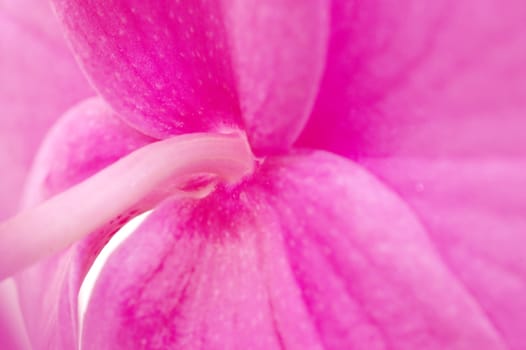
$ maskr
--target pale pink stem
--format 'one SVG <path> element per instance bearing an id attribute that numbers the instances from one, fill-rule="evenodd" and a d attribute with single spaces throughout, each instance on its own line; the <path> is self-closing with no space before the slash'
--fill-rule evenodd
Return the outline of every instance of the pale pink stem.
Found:
<path id="1" fill-rule="evenodd" d="M 175 137 L 148 145 L 125 157 L 81 183 L 35 207 L 20 214 L 0 224 L 0 280 L 9 276 L 41 259 L 56 253 L 101 227 L 112 219 L 131 207 L 168 180 L 187 179 L 190 174 L 214 174 L 224 181 L 228 182 L 237 181 L 244 175 L 252 171 L 254 159 L 245 138 L 240 135 L 202 134 L 190 134 Z"/>

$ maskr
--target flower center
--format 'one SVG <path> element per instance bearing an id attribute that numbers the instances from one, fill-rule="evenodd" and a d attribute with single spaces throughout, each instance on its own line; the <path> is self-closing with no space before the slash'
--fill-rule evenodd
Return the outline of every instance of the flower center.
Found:
<path id="1" fill-rule="evenodd" d="M 202 133 L 182 135 L 148 145 L 121 159 L 83 182 L 55 196 L 36 207 L 23 212 L 0 224 L 0 280 L 5 278 L 25 268 L 39 260 L 58 252 L 100 228 L 121 214 L 147 199 L 148 203 L 152 207 L 174 192 L 168 189 L 188 188 L 188 180 L 197 175 L 233 184 L 254 170 L 254 157 L 244 136 L 240 134 L 223 135 L 219 134 Z M 200 195 L 190 186 L 188 191 L 177 190 L 175 195 L 184 196 Z"/>

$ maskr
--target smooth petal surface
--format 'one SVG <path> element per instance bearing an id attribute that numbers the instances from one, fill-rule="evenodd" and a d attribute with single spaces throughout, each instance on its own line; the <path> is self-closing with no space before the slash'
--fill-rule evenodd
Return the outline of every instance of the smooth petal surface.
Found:
<path id="1" fill-rule="evenodd" d="M 150 137 L 141 134 L 123 123 L 100 98 L 92 98 L 79 104 L 66 113 L 49 134 L 39 153 L 30 176 L 26 192 L 26 206 L 35 205 L 80 182 L 132 151 L 153 141 Z M 74 349 L 77 341 L 77 294 L 84 277 L 99 252 L 116 230 L 129 219 L 124 214 L 120 219 L 113 222 L 94 234 L 73 246 L 69 251 L 42 262 L 18 276 L 17 281 L 19 285 L 22 306 L 33 344 L 36 349 Z"/>
<path id="2" fill-rule="evenodd" d="M 434 243 L 451 270 L 466 287 L 478 302 L 510 348 L 518 350 L 526 348 L 526 260 L 524 252 L 526 241 L 526 194 L 523 189 L 526 182 L 526 158 L 498 158 L 485 159 L 447 159 L 436 161 L 417 159 L 367 160 L 366 165 L 404 198 L 421 219 Z"/>
<path id="3" fill-rule="evenodd" d="M 71 0 L 54 0 L 55 7 L 64 25 L 74 50 L 97 89 L 123 118 L 142 131 L 156 137 L 164 137 L 185 132 L 212 131 L 235 128 L 245 128 L 253 146 L 258 151 L 269 151 L 286 148 L 297 138 L 311 110 L 325 61 L 328 26 L 328 6 L 326 0 L 291 1 L 243 1 L 233 0 L 215 1 L 203 0 L 190 2 L 170 1 L 157 1 L 153 3 L 136 0 L 88 1 Z"/>
<path id="4" fill-rule="evenodd" d="M 510 349 L 526 348 L 525 326 L 526 264 L 522 247 L 526 241 L 526 195 L 525 191 L 526 119 L 526 47 L 521 39 L 526 32 L 526 6 L 522 1 L 478 1 L 398 2 L 395 8 L 384 1 L 364 2 L 353 5 L 338 1 L 333 9 L 333 33 L 325 78 L 312 120 L 302 139 L 304 145 L 324 147 L 357 159 L 408 202 L 425 227 L 447 265 L 479 303 Z"/>
<path id="5" fill-rule="evenodd" d="M 0 0 L 0 162 L 1 171 L 0 180 L 0 220 L 10 216 L 17 210 L 25 178 L 38 146 L 52 123 L 70 106 L 91 93 L 67 48 L 49 7 L 45 2 L 28 0 L 19 1 L 11 0 Z"/>
<path id="6" fill-rule="evenodd" d="M 471 0 L 453 1 L 449 0 L 429 1 L 407 0 L 392 3 L 384 0 L 364 1 L 333 0 L 331 36 L 325 74 L 313 115 L 299 144 L 305 146 L 329 149 L 351 157 L 387 155 L 446 156 L 454 155 L 471 156 L 506 154 L 522 155 L 525 148 L 526 113 L 526 46 L 522 39 L 526 33 L 526 3 L 519 0 Z"/>
<path id="7" fill-rule="evenodd" d="M 233 127 L 240 124 L 238 102 L 228 54 L 228 48 L 218 2 L 202 0 L 190 2 L 168 1 L 145 2 L 138 0 L 115 0 L 107 1 L 55 0 L 54 4 L 60 19 L 63 23 L 75 53 L 97 89 L 123 118 L 144 132 L 157 137 L 162 137 L 187 132 Z"/>
<path id="8" fill-rule="evenodd" d="M 64 182 L 75 181 L 111 161 L 116 161 L 84 181 L 5 222 L 0 227 L 1 238 L 0 251 L 1 269 L 4 276 L 35 261 L 63 251 L 68 245 L 79 242 L 62 254 L 55 255 L 21 274 L 17 279 L 21 288 L 23 312 L 27 315 L 29 330 L 34 346 L 39 349 L 70 349 L 75 346 L 77 326 L 76 317 L 77 294 L 83 278 L 100 250 L 117 229 L 130 218 L 151 208 L 168 196 L 202 196 L 200 184 L 192 181 L 196 176 L 199 181 L 204 173 L 226 182 L 236 181 L 252 168 L 253 158 L 245 137 L 237 135 L 200 134 L 184 135 L 149 144 L 118 160 L 116 158 L 151 140 L 120 121 L 113 122 L 114 115 L 99 99 L 85 102 L 72 111 L 54 131 L 37 164 L 34 196 L 39 199 L 42 192 L 39 186 L 64 186 Z M 60 155 L 74 157 L 77 173 L 59 173 L 53 165 L 65 163 L 47 155 L 55 154 L 53 147 L 73 147 L 76 151 L 55 152 Z M 35 288 L 46 287 L 40 298 L 35 298 Z M 83 157 L 76 152 L 87 149 L 91 152 Z M 21 240 L 28 242 L 21 246 L 15 246 Z M 77 128 L 83 131 L 76 135 L 73 131 Z M 111 150 L 105 150 L 103 146 L 111 146 Z M 119 156 L 118 149 L 125 153 Z"/>
<path id="9" fill-rule="evenodd" d="M 30 178 L 26 188 L 26 206 L 33 205 L 51 197 L 84 180 L 128 153 L 157 140 L 137 131 L 121 121 L 108 105 L 100 97 L 94 97 L 83 101 L 73 107 L 61 118 L 48 135 L 34 163 Z"/>
<path id="10" fill-rule="evenodd" d="M 238 86 L 239 96 L 247 133 L 254 150 L 260 154 L 284 149 L 294 142 L 303 128 L 310 114 L 318 89 L 325 63 L 329 26 L 329 0 L 307 0 L 303 1 L 289 0 L 224 0 L 225 22 L 232 49 L 231 55 Z"/>
<path id="11" fill-rule="evenodd" d="M 30 344 L 25 329 L 24 322 L 19 308 L 17 296 L 16 287 L 12 280 L 8 280 L 0 282 L 0 343 L 4 350 L 30 350 Z"/>
<path id="12" fill-rule="evenodd" d="M 267 349 L 279 348 L 294 349 L 505 349 L 503 343 L 480 307 L 459 281 L 443 264 L 420 223 L 400 199 L 360 167 L 340 158 L 322 152 L 282 157 L 268 158 L 252 178 L 235 188 L 221 188 L 202 200 L 168 201 L 158 210 L 110 257 L 97 282 L 84 319 L 83 349 L 164 349 L 168 348 Z"/>

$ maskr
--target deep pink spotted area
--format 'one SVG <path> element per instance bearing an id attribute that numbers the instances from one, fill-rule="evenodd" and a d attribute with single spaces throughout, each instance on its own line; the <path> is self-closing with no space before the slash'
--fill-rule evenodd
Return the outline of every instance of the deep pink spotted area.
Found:
<path id="1" fill-rule="evenodd" d="M 519 0 L 303 0 L 106 0 L 52 0 L 52 5 L 37 0 L 0 0 L 0 273 L 0 348 L 5 350 L 254 349 L 526 350 L 526 2 Z M 150 214 L 110 255 L 94 283 L 85 311 L 78 301 L 81 285 L 111 238 L 132 219 L 145 212 Z"/>

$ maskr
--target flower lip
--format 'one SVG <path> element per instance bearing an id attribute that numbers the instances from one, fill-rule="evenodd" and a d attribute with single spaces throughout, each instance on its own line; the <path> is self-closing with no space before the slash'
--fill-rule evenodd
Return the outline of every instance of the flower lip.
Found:
<path id="1" fill-rule="evenodd" d="M 5 278 L 29 266 L 39 260 L 58 252 L 96 230 L 122 213 L 143 201 L 148 203 L 150 209 L 169 196 L 196 197 L 206 196 L 218 181 L 230 184 L 236 183 L 253 172 L 255 160 L 245 136 L 241 133 L 227 134 L 198 133 L 178 136 L 148 145 L 119 160 L 83 182 L 55 196 L 36 207 L 23 212 L 8 220 L 0 223 L 0 280 Z M 206 173 L 207 186 L 199 186 L 188 191 L 184 186 L 193 175 L 201 176 Z M 46 234 L 40 234 L 44 227 Z"/>

